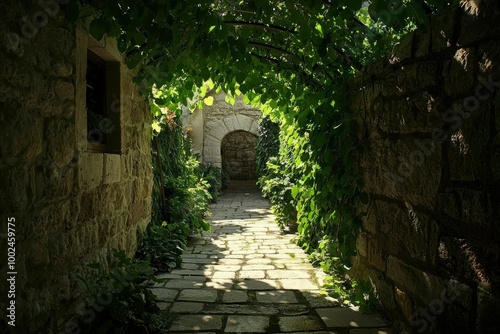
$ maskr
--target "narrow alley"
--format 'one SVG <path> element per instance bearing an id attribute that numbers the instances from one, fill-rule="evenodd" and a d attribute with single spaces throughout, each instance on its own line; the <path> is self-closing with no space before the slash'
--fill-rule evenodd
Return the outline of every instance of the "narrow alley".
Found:
<path id="1" fill-rule="evenodd" d="M 167 274 L 161 274 L 157 277 L 169 279 L 167 284 L 152 288 L 161 301 L 158 305 L 178 316 L 169 330 L 174 333 L 316 333 L 384 334 L 389 332 L 383 329 L 387 325 L 379 315 L 361 313 L 354 308 L 339 307 L 334 299 L 320 294 L 324 273 L 310 264 L 304 251 L 293 243 L 294 234 L 282 234 L 274 221 L 268 201 L 262 198 L 259 189 L 250 183 L 234 181 L 232 185 L 211 208 L 212 231 L 200 237 L 193 238 L 183 255 L 182 267 Z"/>

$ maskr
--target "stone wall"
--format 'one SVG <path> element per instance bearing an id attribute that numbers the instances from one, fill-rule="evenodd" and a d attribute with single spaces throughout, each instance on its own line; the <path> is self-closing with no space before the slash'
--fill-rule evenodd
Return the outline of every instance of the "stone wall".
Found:
<path id="1" fill-rule="evenodd" d="M 50 6 L 33 1 L 8 1 L 0 4 L 0 27 L 2 44 L 0 50 L 0 131 L 2 138 L 0 145 L 0 208 L 2 223 L 2 260 L 0 266 L 3 282 L 7 271 L 5 235 L 8 217 L 15 217 L 16 241 L 16 322 L 15 333 L 45 332 L 62 324 L 73 314 L 80 287 L 77 277 L 82 271 L 85 263 L 99 261 L 106 265 L 110 258 L 112 248 L 123 249 L 130 255 L 135 251 L 137 228 L 146 226 L 150 218 L 152 175 L 150 157 L 150 115 L 147 105 L 132 82 L 132 73 L 121 63 L 122 59 L 112 40 L 94 41 L 85 33 L 85 29 L 69 23 L 57 2 L 53 1 Z M 112 102 L 116 121 L 109 124 L 109 130 L 118 135 L 117 153 L 92 153 L 87 140 L 86 86 L 87 48 L 115 61 L 117 73 L 112 79 L 121 92 Z M 1 310 L 0 332 L 7 333 L 5 311 L 7 307 L 7 285 L 2 283 L 0 287 L 0 306 Z"/>
<path id="2" fill-rule="evenodd" d="M 200 110 L 198 109 L 189 117 L 188 122 L 191 128 L 190 134 L 193 141 L 193 150 L 195 154 L 199 155 L 201 162 L 222 168 L 221 142 L 226 135 L 235 131 L 245 131 L 257 136 L 259 119 L 261 114 L 260 110 L 251 106 L 244 104 L 241 97 L 238 97 L 234 105 L 228 104 L 225 100 L 226 95 L 223 93 L 216 94 L 212 93 L 214 97 L 214 102 L 212 106 L 205 106 Z"/>
<path id="3" fill-rule="evenodd" d="M 470 13 L 456 6 L 432 18 L 430 28 L 410 34 L 396 47 L 392 56 L 368 67 L 357 76 L 350 86 L 352 109 L 365 111 L 359 119 L 361 126 L 358 138 L 366 145 L 367 151 L 356 158 L 371 198 L 368 205 L 359 209 L 366 212 L 363 229 L 358 238 L 358 255 L 355 259 L 355 273 L 370 280 L 376 288 L 384 310 L 394 322 L 396 332 L 421 333 L 500 333 L 498 318 L 500 314 L 500 221 L 500 26 L 495 20 L 499 2 L 488 5 L 474 0 Z"/>
<path id="4" fill-rule="evenodd" d="M 224 137 L 221 144 L 222 166 L 222 171 L 228 174 L 231 180 L 257 180 L 258 176 L 256 168 L 256 147 L 257 137 L 249 132 L 241 131 L 236 131 L 228 134 Z"/>

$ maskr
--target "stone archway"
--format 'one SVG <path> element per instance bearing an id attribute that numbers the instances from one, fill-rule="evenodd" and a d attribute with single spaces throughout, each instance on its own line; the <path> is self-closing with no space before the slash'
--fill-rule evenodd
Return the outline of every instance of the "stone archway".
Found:
<path id="1" fill-rule="evenodd" d="M 257 180 L 258 176 L 256 170 L 256 148 L 257 136 L 246 131 L 239 130 L 227 134 L 222 140 L 221 145 L 222 170 L 229 176 L 231 180 Z"/>
<path id="2" fill-rule="evenodd" d="M 222 168 L 221 143 L 224 137 L 228 134 L 237 131 L 243 131 L 257 136 L 258 128 L 258 120 L 241 114 L 236 114 L 224 118 L 207 126 L 207 130 L 205 133 L 203 144 L 203 162 L 209 164 Z"/>

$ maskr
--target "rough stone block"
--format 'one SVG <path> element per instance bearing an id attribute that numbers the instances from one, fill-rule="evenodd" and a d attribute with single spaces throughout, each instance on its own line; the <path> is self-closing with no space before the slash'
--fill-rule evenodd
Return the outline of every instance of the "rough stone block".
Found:
<path id="1" fill-rule="evenodd" d="M 72 159 L 74 154 L 75 136 L 73 123 L 63 119 L 51 119 L 45 123 L 45 131 L 44 135 L 47 143 L 47 152 L 54 165 L 60 168 L 66 166 Z"/>
<path id="2" fill-rule="evenodd" d="M 99 153 L 83 153 L 83 152 L 79 154 L 78 163 L 78 186 L 81 191 L 88 191 L 93 189 L 100 185 L 102 181 L 103 173 L 103 154 Z"/>
<path id="3" fill-rule="evenodd" d="M 478 334 L 496 333 L 500 332 L 500 324 L 498 321 L 498 316 L 500 313 L 500 299 L 495 297 L 488 293 L 480 290 L 478 294 L 477 301 L 477 316 L 476 329 Z"/>
<path id="4" fill-rule="evenodd" d="M 393 256 L 389 256 L 387 264 L 387 277 L 395 282 L 395 283 L 402 291 L 411 293 L 413 298 L 417 297 L 424 303 L 428 303 L 433 300 L 441 298 L 444 288 L 443 281 L 439 278 L 424 271 L 406 264 L 402 261 Z"/>
<path id="5" fill-rule="evenodd" d="M 456 39 L 457 39 L 455 26 L 459 19 L 459 16 L 461 12 L 459 8 L 455 7 L 442 12 L 435 15 L 431 17 L 432 45 L 432 52 L 439 52 L 451 46 L 456 44 Z"/>
<path id="6" fill-rule="evenodd" d="M 256 297 L 258 302 L 265 303 L 298 303 L 297 299 L 292 291 L 278 290 L 274 290 L 276 291 L 260 291 L 256 292 Z"/>
<path id="7" fill-rule="evenodd" d="M 449 96 L 456 96 L 462 94 L 470 94 L 475 86 L 476 79 L 475 78 L 474 69 L 476 65 L 476 52 L 474 48 L 470 47 L 471 48 L 462 48 L 456 51 L 453 59 L 446 61 L 443 67 L 444 89 L 445 93 Z"/>
<path id="8" fill-rule="evenodd" d="M 114 154 L 104 154 L 104 168 L 103 183 L 108 184 L 112 183 L 119 182 L 121 178 L 121 156 Z"/>
<path id="9" fill-rule="evenodd" d="M 217 298 L 217 291 L 215 290 L 201 289 L 187 289 L 181 291 L 178 300 L 181 301 L 205 302 L 214 302 Z"/>
<path id="10" fill-rule="evenodd" d="M 458 39 L 458 46 L 466 45 L 482 39 L 488 37 L 498 36 L 500 33 L 500 29 L 497 23 L 498 4 L 493 1 L 480 1 L 482 2 L 468 0 L 463 2 L 462 6 L 465 8 L 465 13 L 461 15 L 461 22 L 460 35 Z"/>
<path id="11" fill-rule="evenodd" d="M 269 325 L 269 317 L 263 316 L 252 316 L 236 315 L 232 315 L 228 317 L 224 333 L 241 333 L 245 332 L 258 333 L 266 333 L 266 330 Z"/>
<path id="12" fill-rule="evenodd" d="M 327 327 L 332 328 L 349 328 L 378 327 L 386 327 L 387 325 L 381 316 L 377 314 L 362 314 L 357 307 L 351 307 L 349 308 L 323 308 L 315 309 Z"/>
<path id="13" fill-rule="evenodd" d="M 221 330 L 222 326 L 222 317 L 217 315 L 184 315 L 175 320 L 169 329 L 170 332 L 177 331 L 197 331 L 217 330 Z"/>
<path id="14" fill-rule="evenodd" d="M 491 130 L 492 125 L 490 121 L 491 109 L 491 104 L 487 102 L 480 104 L 480 101 L 471 96 L 455 104 L 452 110 L 447 111 L 443 117 L 452 128 L 450 135 L 450 143 L 448 153 L 449 169 L 450 179 L 464 181 L 485 180 L 488 176 L 488 166 L 482 162 L 487 160 L 489 155 L 488 142 L 490 138 Z"/>
<path id="15" fill-rule="evenodd" d="M 420 29 L 416 31 L 415 31 L 413 40 L 414 56 L 415 57 L 421 57 L 425 56 L 430 53 L 431 39 L 431 35 L 430 31 L 425 31 L 421 29 Z"/>
<path id="16" fill-rule="evenodd" d="M 226 303 L 243 303 L 247 301 L 248 299 L 247 293 L 244 291 L 232 290 L 228 290 L 224 292 L 223 297 L 223 302 Z"/>
<path id="17" fill-rule="evenodd" d="M 282 332 L 285 331 L 295 332 L 296 331 L 310 331 L 319 330 L 323 327 L 320 321 L 317 317 L 304 315 L 303 316 L 285 317 L 279 317 L 279 325 Z"/>
<path id="18" fill-rule="evenodd" d="M 204 304 L 200 303 L 190 302 L 174 302 L 172 306 L 169 311 L 173 313 L 198 313 L 202 311 L 203 307 Z"/>
<path id="19" fill-rule="evenodd" d="M 154 288 L 150 290 L 156 295 L 156 297 L 160 300 L 169 302 L 174 301 L 179 292 L 177 291 L 179 290 L 160 288 Z"/>
<path id="20" fill-rule="evenodd" d="M 312 280 L 308 279 L 284 279 L 280 280 L 283 289 L 290 290 L 302 290 L 300 291 L 309 290 L 317 290 L 319 287 Z"/>
<path id="21" fill-rule="evenodd" d="M 403 199 L 412 204 L 416 204 L 432 208 L 441 178 L 441 147 L 429 139 L 418 139 L 406 138 L 401 140 L 377 139 L 372 140 L 366 147 L 367 151 L 363 155 L 360 164 L 364 180 L 371 180 L 366 182 L 365 191 L 369 193 L 377 194 L 396 199 Z M 420 175 L 426 175 L 424 182 Z"/>
<path id="22" fill-rule="evenodd" d="M 493 214 L 492 202 L 487 192 L 467 189 L 447 188 L 444 193 L 440 193 L 438 197 L 438 209 L 450 217 L 461 221 L 471 226 L 476 226 L 481 229 L 490 228 L 489 222 Z M 456 230 L 461 230 L 458 226 Z"/>
<path id="23" fill-rule="evenodd" d="M 395 63 L 403 61 L 412 57 L 413 35 L 413 33 L 410 33 L 402 38 L 399 43 L 394 48 L 394 50 L 391 57 L 391 63 Z"/>

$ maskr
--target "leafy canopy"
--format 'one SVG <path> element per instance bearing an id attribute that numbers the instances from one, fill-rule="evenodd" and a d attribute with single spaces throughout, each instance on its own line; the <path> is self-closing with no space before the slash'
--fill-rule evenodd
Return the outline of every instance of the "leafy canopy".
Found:
<path id="1" fill-rule="evenodd" d="M 179 102 L 186 104 L 186 99 L 192 99 L 195 91 L 209 78 L 230 94 L 239 89 L 252 103 L 265 102 L 273 109 L 280 109 L 292 114 L 313 112 L 319 105 L 330 105 L 334 92 L 338 92 L 345 77 L 392 45 L 396 36 L 393 31 L 408 29 L 414 25 L 410 22 L 424 23 L 429 13 L 449 4 L 442 0 L 385 1 L 337 0 L 232 1 L 226 0 L 205 1 L 197 0 L 147 0 L 89 1 L 80 0 L 71 3 L 66 10 L 70 18 L 93 14 L 89 32 L 99 40 L 105 35 L 118 37 L 120 51 L 125 52 L 129 68 L 141 67 L 140 81 L 149 96 L 153 85 L 164 88 L 165 93 L 155 97 L 158 104 L 176 110 Z"/>

